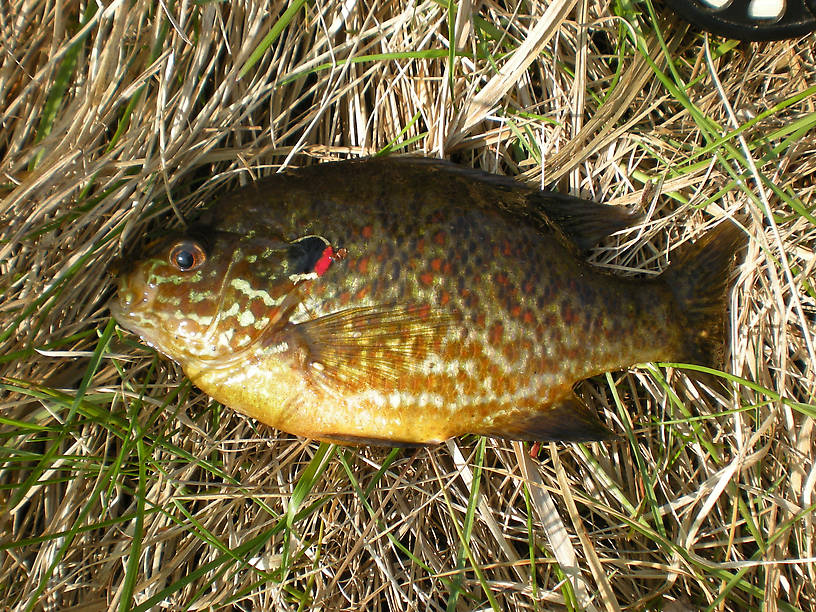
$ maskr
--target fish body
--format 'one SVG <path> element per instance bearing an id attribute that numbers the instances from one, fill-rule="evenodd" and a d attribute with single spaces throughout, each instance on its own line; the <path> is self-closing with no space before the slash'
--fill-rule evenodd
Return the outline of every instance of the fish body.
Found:
<path id="1" fill-rule="evenodd" d="M 196 385 L 223 404 L 277 428 L 306 437 L 342 442 L 405 445 L 433 443 L 467 433 L 536 440 L 582 440 L 603 438 L 608 432 L 574 395 L 572 386 L 585 378 L 638 363 L 661 360 L 710 362 L 721 343 L 727 267 L 739 238 L 733 227 L 711 234 L 660 277 L 646 280 L 613 276 L 583 261 L 581 249 L 627 224 L 630 218 L 618 209 L 528 187 L 505 178 L 426 159 L 404 158 L 338 162 L 273 176 L 228 195 L 207 210 L 189 234 L 170 236 L 121 275 L 112 311 L 119 323 L 177 362 Z"/>

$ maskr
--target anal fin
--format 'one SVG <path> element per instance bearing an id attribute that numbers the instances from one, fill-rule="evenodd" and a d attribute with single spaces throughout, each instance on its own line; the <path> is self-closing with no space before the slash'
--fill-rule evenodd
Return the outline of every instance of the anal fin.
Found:
<path id="1" fill-rule="evenodd" d="M 322 441 L 349 446 L 374 446 L 404 448 L 420 448 L 433 445 L 428 443 L 414 442 L 405 441 L 383 438 L 359 436 L 350 434 L 341 434 L 321 434 L 316 438 Z"/>
<path id="2" fill-rule="evenodd" d="M 603 440 L 612 438 L 616 435 L 602 424 L 595 413 L 589 408 L 574 393 L 557 402 L 536 412 L 525 414 L 514 413 L 505 420 L 494 423 L 490 430 L 481 433 L 495 437 L 516 440 L 523 440 L 539 442 L 582 442 Z"/>

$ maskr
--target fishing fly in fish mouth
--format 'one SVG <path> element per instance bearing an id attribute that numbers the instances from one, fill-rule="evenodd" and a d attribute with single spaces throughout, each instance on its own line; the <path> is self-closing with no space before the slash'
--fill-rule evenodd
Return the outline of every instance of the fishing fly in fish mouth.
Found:
<path id="1" fill-rule="evenodd" d="M 330 163 L 272 176 L 226 196 L 209 208 L 189 234 L 168 236 L 121 272 L 111 310 L 118 323 L 181 365 L 190 380 L 219 402 L 274 427 L 299 436 L 344 443 L 404 446 L 435 443 L 466 433 L 536 441 L 583 441 L 607 438 L 610 432 L 572 391 L 576 383 L 591 376 L 651 360 L 717 364 L 722 353 L 729 270 L 745 236 L 735 224 L 723 223 L 680 254 L 660 277 L 645 280 L 613 276 L 585 262 L 583 252 L 604 237 L 629 225 L 633 218 L 623 210 L 552 192 L 538 191 L 510 179 L 424 158 L 388 158 Z"/>

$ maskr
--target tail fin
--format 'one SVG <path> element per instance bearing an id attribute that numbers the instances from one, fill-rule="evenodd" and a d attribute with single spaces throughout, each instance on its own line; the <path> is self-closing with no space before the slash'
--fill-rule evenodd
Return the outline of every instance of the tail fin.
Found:
<path id="1" fill-rule="evenodd" d="M 722 367 L 725 336 L 726 304 L 734 254 L 743 247 L 747 239 L 741 228 L 730 222 L 724 222 L 675 256 L 670 267 L 661 276 L 673 292 L 679 306 L 685 316 L 688 329 L 685 349 L 679 360 L 715 367 Z"/>

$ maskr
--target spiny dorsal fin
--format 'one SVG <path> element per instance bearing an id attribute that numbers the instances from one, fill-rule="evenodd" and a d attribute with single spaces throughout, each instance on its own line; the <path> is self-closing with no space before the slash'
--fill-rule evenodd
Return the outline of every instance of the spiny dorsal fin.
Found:
<path id="1" fill-rule="evenodd" d="M 304 366 L 315 381 L 330 388 L 359 389 L 363 387 L 393 386 L 406 374 L 417 371 L 423 361 L 440 343 L 452 321 L 451 315 L 425 306 L 392 304 L 380 306 L 351 308 L 297 324 L 292 331 L 297 337 L 297 343 L 307 353 Z"/>
<path id="2" fill-rule="evenodd" d="M 561 229 L 568 239 L 576 245 L 580 251 L 585 251 L 596 245 L 604 238 L 633 224 L 639 217 L 620 207 L 599 204 L 588 200 L 552 191 L 541 191 L 507 176 L 492 174 L 477 169 L 460 166 L 444 160 L 425 158 L 406 157 L 408 158 L 392 158 L 392 163 L 410 166 L 430 168 L 441 172 L 463 177 L 473 181 L 479 181 L 518 197 L 518 201 L 515 205 L 513 196 L 495 204 L 508 212 L 527 218 L 532 214 L 543 212 L 546 217 Z M 389 163 L 384 160 L 379 163 Z"/>
<path id="3" fill-rule="evenodd" d="M 493 427 L 483 433 L 490 436 L 514 440 L 523 440 L 539 442 L 579 442 L 605 440 L 615 436 L 606 426 L 602 424 L 595 413 L 590 409 L 575 395 L 571 395 L 552 405 L 543 408 L 538 412 L 530 414 L 513 414 L 501 422 L 494 422 Z"/>

